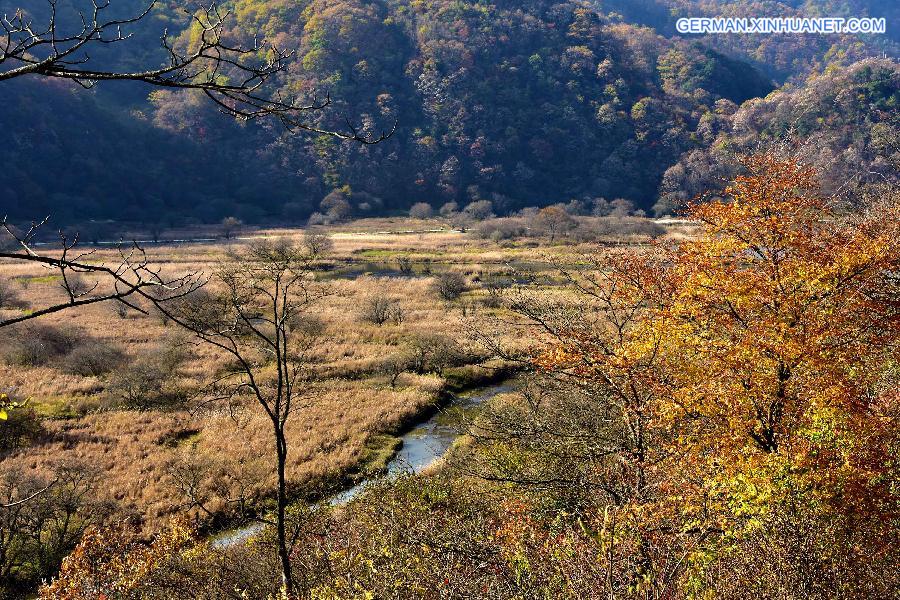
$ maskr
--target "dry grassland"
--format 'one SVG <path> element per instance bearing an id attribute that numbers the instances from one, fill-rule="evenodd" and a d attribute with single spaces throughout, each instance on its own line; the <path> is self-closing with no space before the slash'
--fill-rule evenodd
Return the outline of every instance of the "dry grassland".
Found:
<path id="1" fill-rule="evenodd" d="M 273 485 L 269 426 L 252 404 L 234 415 L 221 410 L 190 412 L 183 403 L 137 411 L 126 409 L 110 399 L 110 383 L 122 369 L 166 348 L 178 347 L 183 358 L 172 368 L 166 386 L 189 398 L 223 367 L 223 358 L 205 346 L 192 344 L 172 324 L 131 311 L 122 316 L 112 305 L 100 304 L 50 315 L 24 326 L 0 329 L 0 388 L 30 399 L 30 407 L 43 416 L 46 433 L 28 447 L 0 454 L 4 471 L 47 472 L 57 460 L 77 460 L 100 471 L 99 498 L 109 500 L 116 516 L 128 516 L 152 528 L 168 515 L 185 508 L 186 499 L 172 473 L 190 473 L 207 509 L 217 516 L 233 514 L 240 503 L 226 500 L 264 501 Z M 314 494 L 356 472 L 379 467 L 393 441 L 390 436 L 435 404 L 446 381 L 441 375 L 404 373 L 393 388 L 381 365 L 421 337 L 439 335 L 458 343 L 468 363 L 478 363 L 484 354 L 465 334 L 472 320 L 499 311 L 487 302 L 486 283 L 521 279 L 521 269 L 544 277 L 543 283 L 553 284 L 553 275 L 541 262 L 553 257 L 573 256 L 589 247 L 539 245 L 532 241 L 501 245 L 458 232 L 434 231 L 435 223 L 380 219 L 333 229 L 334 250 L 326 257 L 319 277 L 335 292 L 315 311 L 323 330 L 311 364 L 316 382 L 306 391 L 304 408 L 293 416 L 289 429 L 289 477 L 298 495 Z M 148 245 L 149 258 L 170 274 L 213 271 L 229 252 L 250 241 L 241 238 L 230 242 Z M 58 276 L 40 267 L 0 261 L 0 281 L 15 292 L 24 306 L 39 307 L 64 298 Z M 62 332 L 69 345 L 57 355 L 48 356 L 45 364 L 26 364 L 11 358 L 20 340 L 39 335 L 36 328 Z M 74 374 L 67 358 L 73 347 L 111 347 L 125 356 L 111 372 L 97 375 Z M 450 269 L 464 273 L 470 290 L 453 303 L 442 300 L 430 289 L 434 274 Z M 360 318 L 363 307 L 375 296 L 387 297 L 402 307 L 402 322 L 376 325 Z M 302 244 L 301 230 L 261 230 L 244 237 L 286 238 Z M 113 262 L 115 249 L 99 249 L 89 260 Z M 532 343 L 508 332 L 507 344 L 523 349 Z M 400 270 L 402 260 L 409 259 L 412 272 Z M 194 514 L 207 519 L 211 515 L 194 507 Z"/>

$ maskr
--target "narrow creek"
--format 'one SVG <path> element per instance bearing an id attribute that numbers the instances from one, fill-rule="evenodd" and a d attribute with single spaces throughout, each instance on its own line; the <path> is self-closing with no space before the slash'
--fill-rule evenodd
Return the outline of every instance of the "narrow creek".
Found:
<path id="1" fill-rule="evenodd" d="M 507 382 L 479 389 L 462 395 L 454 395 L 452 401 L 449 405 L 401 436 L 402 446 L 387 465 L 387 477 L 409 472 L 418 474 L 435 464 L 445 455 L 459 436 L 459 432 L 446 416 L 449 410 L 467 410 L 476 408 L 499 395 L 513 391 L 516 387 L 511 383 Z M 219 534 L 212 544 L 222 549 L 246 542 L 265 527 L 260 523 L 254 523 L 247 526 Z M 332 506 L 337 506 L 347 503 L 365 490 L 370 483 L 370 479 L 365 479 L 351 487 L 322 501 Z"/>

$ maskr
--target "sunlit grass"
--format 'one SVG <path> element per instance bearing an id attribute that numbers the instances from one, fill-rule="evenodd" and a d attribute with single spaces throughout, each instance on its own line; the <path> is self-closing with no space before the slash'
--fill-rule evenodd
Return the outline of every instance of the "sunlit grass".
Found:
<path id="1" fill-rule="evenodd" d="M 296 493 L 314 493 L 346 479 L 349 474 L 382 470 L 397 448 L 397 434 L 423 413 L 432 412 L 444 389 L 462 390 L 495 380 L 496 372 L 472 365 L 445 369 L 441 376 L 404 373 L 393 384 L 380 368 L 386 359 L 405 350 L 417 336 L 440 335 L 456 340 L 474 364 L 485 358 L 484 351 L 468 337 L 468 326 L 483 316 L 503 316 L 503 309 L 483 306 L 487 293 L 482 283 L 495 279 L 515 280 L 518 264 L 543 277 L 549 274 L 548 255 L 576 257 L 583 248 L 576 246 L 545 247 L 532 241 L 501 245 L 456 231 L 421 232 L 440 225 L 402 219 L 380 219 L 343 225 L 334 236 L 335 249 L 325 260 L 334 267 L 319 274 L 335 292 L 316 309 L 315 315 L 322 323 L 322 332 L 308 367 L 317 382 L 304 391 L 304 407 L 293 416 L 287 430 L 289 441 L 288 479 Z M 195 413 L 179 408 L 139 411 L 123 410 L 107 397 L 106 388 L 110 376 L 84 377 L 68 373 L 60 359 L 38 367 L 11 366 L 0 361 L 0 387 L 31 399 L 30 406 L 46 419 L 47 437 L 35 446 L 4 456 L 4 466 L 43 472 L 57 459 L 73 459 L 97 466 L 104 474 L 99 494 L 116 503 L 121 517 L 133 510 L 150 529 L 178 510 L 184 500 L 168 473 L 173 461 L 195 461 L 207 471 L 204 485 L 244 493 L 261 502 L 270 496 L 273 484 L 270 425 L 252 401 L 241 402 L 235 418 L 223 411 Z M 226 365 L 222 356 L 208 346 L 192 344 L 174 325 L 131 311 L 122 319 L 110 305 L 98 304 L 41 318 L 40 325 L 71 330 L 85 344 L 114 344 L 123 349 L 129 361 L 138 360 L 162 344 L 185 344 L 187 358 L 172 376 L 172 382 L 189 394 L 195 394 Z M 168 274 L 211 273 L 230 251 L 241 249 L 249 240 L 234 240 L 227 243 L 147 246 L 148 257 Z M 16 286 L 18 295 L 34 308 L 65 299 L 57 276 L 40 267 L 0 261 L 0 276 Z M 377 325 L 363 321 L 361 310 L 367 300 L 378 295 L 394 299 L 403 309 L 402 323 Z M 470 289 L 453 303 L 442 300 L 431 289 L 433 274 L 454 269 L 465 275 Z M 251 235 L 302 243 L 302 231 L 296 230 L 264 230 Z M 501 339 L 508 348 L 521 350 L 533 343 L 512 333 Z M 373 273 L 341 272 L 342 260 L 360 262 Z M 100 247 L 91 259 L 115 262 L 116 250 Z M 410 277 L 399 273 L 398 257 L 410 257 L 414 272 Z M 17 328 L 0 340 L 0 356 Z M 561 291 L 538 285 L 534 291 L 554 295 Z M 225 501 L 213 504 L 213 510 L 228 511 Z M 378 275 L 387 265 L 392 276 Z"/>

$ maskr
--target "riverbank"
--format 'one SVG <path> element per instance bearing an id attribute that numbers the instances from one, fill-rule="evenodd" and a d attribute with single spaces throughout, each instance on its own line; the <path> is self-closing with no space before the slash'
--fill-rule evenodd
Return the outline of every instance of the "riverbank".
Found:
<path id="1" fill-rule="evenodd" d="M 392 429 L 372 437 L 378 442 L 370 447 L 370 454 L 362 461 L 325 484 L 321 493 L 307 496 L 305 500 L 311 503 L 319 502 L 357 484 L 361 478 L 367 478 L 386 473 L 390 463 L 404 447 L 403 438 L 417 427 L 433 418 L 451 405 L 462 395 L 470 392 L 476 393 L 483 388 L 505 382 L 523 370 L 522 364 L 505 361 L 490 362 L 449 368 L 442 372 L 443 384 L 436 392 L 433 401 L 425 404 L 418 410 L 410 413 L 397 421 Z"/>
<path id="2" fill-rule="evenodd" d="M 346 475 L 344 488 L 310 502 L 314 504 L 326 503 L 333 506 L 344 504 L 363 492 L 371 481 L 381 476 L 394 476 L 405 472 L 420 473 L 440 460 L 453 445 L 460 435 L 453 425 L 441 420 L 442 413 L 451 407 L 467 410 L 477 408 L 500 394 L 510 392 L 514 387 L 507 382 L 522 369 L 510 364 L 489 368 L 481 368 L 482 373 L 476 377 L 477 370 L 458 371 L 454 374 L 447 373 L 447 382 L 439 394 L 438 400 L 426 411 L 421 412 L 393 436 L 386 436 L 385 444 L 390 449 L 382 453 L 383 464 L 365 471 L 360 470 Z M 243 543 L 262 531 L 266 526 L 258 521 L 251 521 L 245 525 L 212 534 L 214 546 L 224 548 Z"/>

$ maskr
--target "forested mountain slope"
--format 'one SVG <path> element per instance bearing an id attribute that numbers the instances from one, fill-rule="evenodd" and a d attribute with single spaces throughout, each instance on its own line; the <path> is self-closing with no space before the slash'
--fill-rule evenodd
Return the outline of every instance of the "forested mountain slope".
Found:
<path id="1" fill-rule="evenodd" d="M 779 82 L 789 80 L 802 82 L 812 71 L 820 71 L 829 64 L 846 66 L 856 61 L 885 54 L 896 56 L 900 32 L 895 25 L 900 19 L 900 4 L 889 0 L 655 0 L 667 8 L 670 16 L 664 21 L 653 21 L 667 35 L 674 35 L 673 25 L 679 17 L 871 17 L 886 18 L 887 31 L 886 35 L 808 34 L 774 35 L 758 34 L 725 34 L 693 36 L 704 44 L 721 52 L 749 61 Z"/>
<path id="2" fill-rule="evenodd" d="M 316 119 L 319 126 L 340 129 L 348 118 L 374 132 L 399 124 L 396 134 L 382 145 L 366 146 L 286 131 L 275 124 L 241 126 L 230 121 L 195 92 L 156 91 L 146 100 L 147 89 L 106 84 L 91 92 L 35 81 L 3 83 L 0 121 L 10 133 L 0 152 L 17 218 L 50 211 L 69 219 L 145 220 L 160 215 L 172 220 L 216 221 L 231 215 L 250 221 L 306 219 L 334 189 L 349 201 L 349 215 L 363 216 L 404 209 L 416 202 L 491 200 L 497 212 L 585 197 L 627 198 L 648 211 L 657 201 L 663 174 L 685 154 L 702 149 L 713 139 L 709 124 L 731 116 L 746 100 L 767 95 L 787 75 L 875 51 L 867 41 L 848 42 L 846 53 L 834 49 L 845 41 L 803 39 L 800 50 L 778 42 L 775 57 L 766 49 L 688 39 L 672 36 L 673 16 L 729 7 L 730 3 L 637 2 L 524 1 L 303 0 L 299 2 L 236 0 L 230 36 L 245 43 L 260 35 L 297 54 L 277 86 L 282 93 L 314 98 L 330 94 L 335 103 Z M 129 42 L 111 47 L 99 59 L 126 65 L 153 63 L 158 55 L 158 32 L 166 26 L 190 40 L 179 5 L 160 5 Z M 75 156 L 74 162 L 51 164 L 55 175 L 47 178 L 48 156 Z M 3 0 L 2 5 L 23 4 L 40 12 L 43 0 Z M 136 10 L 140 3 L 128 0 L 120 10 Z"/>
<path id="3" fill-rule="evenodd" d="M 741 107 L 725 106 L 704 116 L 696 133 L 702 141 L 700 148 L 687 153 L 665 173 L 660 189 L 660 200 L 655 208 L 658 213 L 669 213 L 699 193 L 719 188 L 738 172 L 738 159 L 741 154 L 753 152 L 765 144 L 784 142 L 791 145 L 790 150 L 820 174 L 820 182 L 824 191 L 859 201 L 870 184 L 896 182 L 900 172 L 900 68 L 895 61 L 870 59 L 852 65 L 845 69 L 834 69 L 812 76 L 800 87 L 781 90 L 766 97 L 745 102 Z"/>

